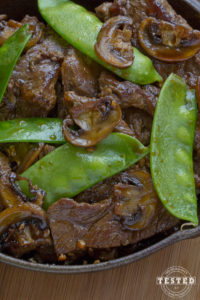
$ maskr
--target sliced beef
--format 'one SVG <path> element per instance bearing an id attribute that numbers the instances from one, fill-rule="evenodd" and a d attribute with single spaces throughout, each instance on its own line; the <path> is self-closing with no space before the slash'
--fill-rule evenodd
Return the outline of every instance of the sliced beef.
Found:
<path id="1" fill-rule="evenodd" d="M 46 117 L 52 110 L 55 106 L 57 97 L 55 89 L 60 73 L 61 65 L 68 48 L 68 44 L 52 30 L 47 27 L 44 33 L 44 37 L 42 43 L 37 44 L 30 49 L 21 57 L 14 70 L 1 105 L 0 106 L 0 120 L 11 119 L 17 117 Z M 37 19 L 26 16 L 23 22 L 27 21 L 27 22 L 32 23 L 36 22 Z"/>
<path id="2" fill-rule="evenodd" d="M 113 216 L 113 212 L 110 212 L 101 219 L 96 223 L 92 227 L 88 232 L 84 239 L 88 247 L 95 248 L 99 248 L 118 247 L 121 245 L 125 246 L 125 245 L 137 243 L 139 241 L 150 237 L 158 233 L 169 229 L 178 224 L 180 221 L 173 217 L 160 205 L 157 211 L 157 213 L 152 223 L 143 230 L 139 231 L 134 231 L 124 230 L 122 224 L 117 220 L 116 216 Z"/>
<path id="3" fill-rule="evenodd" d="M 97 16 L 100 20 L 104 22 L 108 20 L 110 17 L 111 16 L 110 9 L 113 5 L 113 3 L 111 2 L 103 2 L 102 4 L 95 8 L 95 11 Z"/>
<path id="4" fill-rule="evenodd" d="M 86 57 L 73 48 L 70 48 L 63 62 L 62 67 L 62 79 L 65 91 L 73 91 L 77 94 L 81 96 L 94 97 L 97 95 L 98 89 L 98 85 L 99 67 L 94 63 L 88 59 Z M 86 64 L 86 59 L 88 60 Z"/>
<path id="5" fill-rule="evenodd" d="M 53 109 L 56 103 L 55 85 L 58 79 L 60 68 L 60 63 L 59 58 L 53 57 L 53 59 L 47 48 L 43 45 L 37 45 L 32 48 L 21 58 L 19 62 L 16 66 L 11 78 L 8 89 L 17 90 L 16 99 L 16 116 L 27 117 L 39 116 L 43 117 L 47 116 L 49 111 Z"/>
<path id="6" fill-rule="evenodd" d="M 56 86 L 57 102 L 57 109 L 56 116 L 57 116 L 63 119 L 68 115 L 67 107 L 66 107 L 64 99 L 64 93 L 67 91 L 74 91 L 78 96 L 95 97 L 98 92 L 98 79 L 100 72 L 102 68 L 97 64 L 89 59 L 89 58 L 82 54 L 77 50 L 70 46 L 69 50 L 65 54 L 61 69 L 62 81 L 63 82 L 59 81 Z"/>
<path id="7" fill-rule="evenodd" d="M 153 115 L 160 90 L 154 86 L 150 86 L 140 87 L 139 85 L 132 83 L 128 81 L 119 81 L 116 77 L 111 74 L 107 72 L 102 72 L 99 80 L 99 84 L 101 92 L 102 97 L 106 96 L 110 96 L 115 101 L 119 104 L 122 109 L 124 108 L 135 107 L 145 111 L 152 115 Z"/>
<path id="8" fill-rule="evenodd" d="M 44 35 L 44 39 L 42 43 L 48 49 L 48 53 L 50 53 L 51 57 L 56 59 L 60 58 L 61 62 L 63 60 L 67 53 L 69 46 L 69 44 L 56 33 L 53 29 L 48 26 L 47 25 Z"/>
<path id="9" fill-rule="evenodd" d="M 137 243 L 139 241 L 150 237 L 155 234 L 169 229 L 178 224 L 179 220 L 175 218 L 167 212 L 156 196 L 153 186 L 150 174 L 146 171 L 136 166 L 128 170 L 108 179 L 77 196 L 75 201 L 71 199 L 62 199 L 51 206 L 48 210 L 48 215 L 50 222 L 50 226 L 54 242 L 55 249 L 57 256 L 70 254 L 88 250 L 89 255 L 93 255 L 97 249 L 105 249 L 102 251 L 112 252 L 111 248 Z M 151 206 L 153 214 L 149 215 L 149 208 L 145 214 L 144 206 Z M 133 223 L 138 226 L 141 230 L 134 228 L 131 224 Z M 147 222 L 145 225 L 141 220 Z M 110 256 L 115 255 L 115 252 Z"/>
<path id="10" fill-rule="evenodd" d="M 51 232 L 53 237 L 55 249 L 58 256 L 63 254 L 67 254 L 76 250 L 78 250 L 78 242 L 82 240 L 85 236 L 90 228 L 100 219 L 106 214 L 111 204 L 111 200 L 106 200 L 100 203 L 92 205 L 86 203 L 82 203 L 78 204 L 74 200 L 70 199 L 61 199 L 50 207 L 48 210 L 48 215 L 50 223 Z"/>
<path id="11" fill-rule="evenodd" d="M 113 187 L 114 185 L 119 183 L 120 182 L 124 182 L 122 178 L 124 173 L 120 173 L 99 183 L 84 191 L 75 197 L 75 201 L 80 203 L 84 202 L 86 203 L 93 204 L 105 200 L 103 199 L 108 199 L 113 196 Z M 124 177 L 128 177 L 126 176 L 124 175 Z"/>
<path id="12" fill-rule="evenodd" d="M 6 103 L 9 107 L 13 103 L 15 113 L 17 117 L 46 117 L 48 114 L 54 107 L 56 103 L 56 97 L 55 86 L 60 72 L 61 62 L 61 54 L 57 52 L 51 52 L 51 50 L 46 43 L 38 44 L 27 51 L 25 55 L 21 57 L 15 68 L 10 81 L 8 85 L 7 92 L 5 95 L 6 100 L 2 103 Z"/>
<path id="13" fill-rule="evenodd" d="M 152 222 L 145 230 L 137 231 L 125 230 L 118 216 L 114 214 L 113 203 L 110 199 L 93 204 L 78 203 L 71 199 L 61 199 L 50 207 L 48 210 L 48 215 L 50 222 L 50 226 L 54 242 L 55 250 L 58 256 L 65 255 L 87 248 L 102 249 L 122 246 L 135 243 L 140 240 L 145 239 L 157 233 L 175 226 L 180 221 L 173 217 L 159 204 L 159 206 Z"/>
<path id="14" fill-rule="evenodd" d="M 132 108 L 128 108 L 123 110 L 124 119 L 134 133 L 135 137 L 141 141 L 144 145 L 149 145 L 150 143 L 151 132 L 152 126 L 152 122 L 153 120 L 151 116 L 144 111 L 143 111 L 139 109 Z"/>

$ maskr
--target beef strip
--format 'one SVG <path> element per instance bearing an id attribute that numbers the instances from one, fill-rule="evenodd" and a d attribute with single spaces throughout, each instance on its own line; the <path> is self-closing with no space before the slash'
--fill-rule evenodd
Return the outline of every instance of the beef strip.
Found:
<path id="1" fill-rule="evenodd" d="M 135 137 L 141 141 L 144 145 L 149 145 L 150 143 L 151 132 L 152 126 L 152 117 L 146 113 L 146 112 L 139 109 L 131 108 L 127 108 L 129 109 L 124 109 L 123 112 L 124 119 L 127 123 L 131 129 L 134 133 Z"/>
<path id="2" fill-rule="evenodd" d="M 64 99 L 64 93 L 67 91 L 74 91 L 77 95 L 81 96 L 94 97 L 98 94 L 98 79 L 101 68 L 99 65 L 92 61 L 84 55 L 77 50 L 70 46 L 66 54 L 62 64 L 61 71 L 62 83 L 60 82 L 56 85 L 57 101 L 57 116 L 63 119 L 68 115 L 68 111 Z"/>
<path id="3" fill-rule="evenodd" d="M 56 97 L 55 86 L 58 80 L 58 77 L 60 73 L 61 65 L 62 61 L 67 50 L 68 46 L 58 35 L 51 30 L 47 29 L 45 33 L 45 38 L 42 43 L 37 44 L 30 49 L 21 57 L 14 70 L 7 88 L 4 98 L 0 107 L 0 120 L 11 119 L 17 117 L 46 117 L 56 105 Z"/>
<path id="4" fill-rule="evenodd" d="M 105 249 L 102 251 L 110 252 L 109 248 L 136 243 L 140 240 L 145 239 L 155 234 L 169 229 L 178 224 L 179 220 L 175 218 L 167 212 L 156 196 L 153 196 L 157 203 L 155 214 L 151 223 L 145 229 L 138 231 L 134 231 L 128 230 L 124 227 L 119 215 L 119 209 L 116 210 L 115 186 L 127 186 L 131 185 L 140 187 L 140 182 L 134 174 L 142 171 L 148 179 L 146 190 L 151 195 L 153 187 L 150 175 L 146 170 L 141 168 L 138 164 L 123 172 L 105 180 L 80 194 L 74 200 L 70 199 L 62 199 L 55 203 L 48 210 L 48 215 L 55 248 L 57 255 L 76 253 L 81 251 L 80 240 L 84 246 L 82 250 L 84 254 L 88 246 L 89 256 L 94 254 L 91 248 L 98 249 Z M 131 201 L 135 201 L 134 197 Z M 115 252 L 111 255 L 116 255 Z"/>
<path id="5" fill-rule="evenodd" d="M 44 39 L 42 43 L 48 49 L 48 53 L 50 53 L 51 57 L 55 59 L 56 61 L 59 57 L 61 61 L 62 61 L 66 55 L 69 47 L 69 44 L 56 33 L 51 27 L 47 26 L 44 35 Z"/>
<path id="6" fill-rule="evenodd" d="M 156 87 L 147 85 L 148 86 L 140 87 L 139 85 L 132 83 L 128 81 L 120 81 L 113 75 L 107 72 L 102 72 L 99 79 L 99 84 L 102 97 L 107 96 L 111 97 L 119 104 L 121 108 L 135 107 L 145 111 L 152 115 L 153 115 L 160 90 Z"/>
<path id="7" fill-rule="evenodd" d="M 8 86 L 8 89 L 13 91 L 16 98 L 16 117 L 20 116 L 23 117 L 46 117 L 50 111 L 54 108 L 56 102 L 55 85 L 58 79 L 60 68 L 60 63 L 59 58 L 50 56 L 52 55 L 48 51 L 48 49 L 45 45 L 39 44 L 29 50 L 19 61 L 15 68 Z"/>
<path id="8" fill-rule="evenodd" d="M 109 199 L 113 194 L 113 187 L 114 185 L 119 183 L 120 182 L 124 182 L 123 177 L 125 177 L 124 173 L 120 173 L 99 183 L 96 184 L 90 188 L 84 191 L 78 195 L 74 198 L 76 202 L 81 203 L 86 203 L 93 204 L 104 200 L 105 199 Z M 121 178 L 122 175 L 122 180 Z"/>
<path id="9" fill-rule="evenodd" d="M 113 3 L 111 2 L 103 2 L 102 4 L 95 8 L 95 11 L 97 16 L 100 20 L 104 22 L 108 20 L 109 19 L 111 14 L 110 13 L 110 9 L 113 5 Z"/>
<path id="10" fill-rule="evenodd" d="M 55 250 L 58 256 L 65 254 L 66 255 L 75 251 L 80 251 L 79 242 L 86 247 L 98 249 L 123 246 L 130 244 L 136 243 L 153 235 L 164 230 L 167 230 L 178 224 L 179 220 L 171 216 L 160 203 L 152 223 L 146 229 L 139 231 L 124 230 L 119 218 L 114 214 L 113 203 L 110 199 L 93 204 L 78 203 L 71 199 L 61 199 L 50 207 L 48 210 L 48 215 L 50 222 L 50 226 L 54 242 Z"/>
<path id="11" fill-rule="evenodd" d="M 91 228 L 87 233 L 84 239 L 88 247 L 95 248 L 120 247 L 119 246 L 123 245 L 123 246 L 136 243 L 141 240 L 148 238 L 158 233 L 169 229 L 173 227 L 179 223 L 179 220 L 170 215 L 164 208 L 161 204 L 157 211 L 157 213 L 152 223 L 143 230 L 139 231 L 134 231 L 124 230 L 123 227 L 113 214 L 112 210 L 91 227 Z"/>
<path id="12" fill-rule="evenodd" d="M 78 241 L 82 239 L 87 233 L 90 228 L 94 224 L 105 215 L 109 208 L 111 204 L 111 200 L 106 200 L 100 203 L 92 205 L 86 203 L 82 203 L 78 204 L 74 200 L 70 199 L 61 199 L 50 207 L 48 210 L 48 216 L 50 223 L 51 230 L 57 255 L 65 254 L 73 252 L 77 249 L 77 245 Z"/>
<path id="13" fill-rule="evenodd" d="M 73 91 L 77 94 L 81 96 L 93 97 L 97 96 L 98 88 L 98 83 L 99 69 L 98 65 L 88 59 L 86 61 L 86 57 L 79 52 L 73 48 L 70 48 L 63 62 L 62 67 L 62 79 L 65 91 Z"/>

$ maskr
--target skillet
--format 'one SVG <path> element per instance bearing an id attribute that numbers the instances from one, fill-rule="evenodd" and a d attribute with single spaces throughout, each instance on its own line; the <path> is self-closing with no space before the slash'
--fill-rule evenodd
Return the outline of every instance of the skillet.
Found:
<path id="1" fill-rule="evenodd" d="M 143 258 L 159 250 L 175 243 L 179 241 L 192 238 L 196 238 L 200 236 L 200 225 L 196 228 L 190 229 L 186 229 L 182 231 L 178 231 L 165 237 L 163 236 L 150 239 L 144 249 L 138 251 L 132 254 L 106 262 L 103 262 L 99 264 L 64 266 L 34 263 L 33 263 L 20 259 L 14 258 L 5 254 L 0 253 L 0 262 L 6 263 L 18 267 L 30 270 L 52 273 L 63 274 L 74 274 L 89 272 L 99 271 L 113 268 L 128 264 Z M 37 8 L 37 0 L 0 0 L 0 14 L 8 14 L 8 17 L 17 20 L 19 20 L 23 18 L 26 13 L 33 16 L 38 16 L 41 20 Z M 200 29 L 200 0 L 169 0 L 170 4 L 196 29 Z M 91 9 L 98 5 L 103 1 L 99 0 L 79 0 L 77 2 Z"/>

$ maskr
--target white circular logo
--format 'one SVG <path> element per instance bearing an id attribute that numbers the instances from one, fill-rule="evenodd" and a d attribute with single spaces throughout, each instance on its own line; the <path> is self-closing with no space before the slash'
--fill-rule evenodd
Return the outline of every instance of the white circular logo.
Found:
<path id="1" fill-rule="evenodd" d="M 182 267 L 178 266 L 174 266 L 169 268 L 164 272 L 163 271 L 162 275 L 156 278 L 156 283 L 161 286 L 162 290 L 165 294 L 166 295 L 172 298 L 181 298 L 185 296 L 189 293 L 191 289 L 196 283 L 196 277 L 192 276 L 191 275 L 188 270 Z"/>

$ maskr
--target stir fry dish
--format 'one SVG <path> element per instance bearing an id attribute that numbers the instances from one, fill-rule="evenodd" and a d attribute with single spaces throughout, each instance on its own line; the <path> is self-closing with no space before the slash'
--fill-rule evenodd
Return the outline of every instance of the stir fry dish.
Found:
<path id="1" fill-rule="evenodd" d="M 42 19 L 27 15 L 21 20 L 12 20 L 5 15 L 0 15 L 0 252 L 33 262 L 69 265 L 100 263 L 133 253 L 187 226 L 198 227 L 198 200 L 200 188 L 200 31 L 192 28 L 182 16 L 178 15 L 166 0 L 117 0 L 102 3 L 92 12 L 78 2 L 66 0 L 38 0 L 38 8 Z"/>

